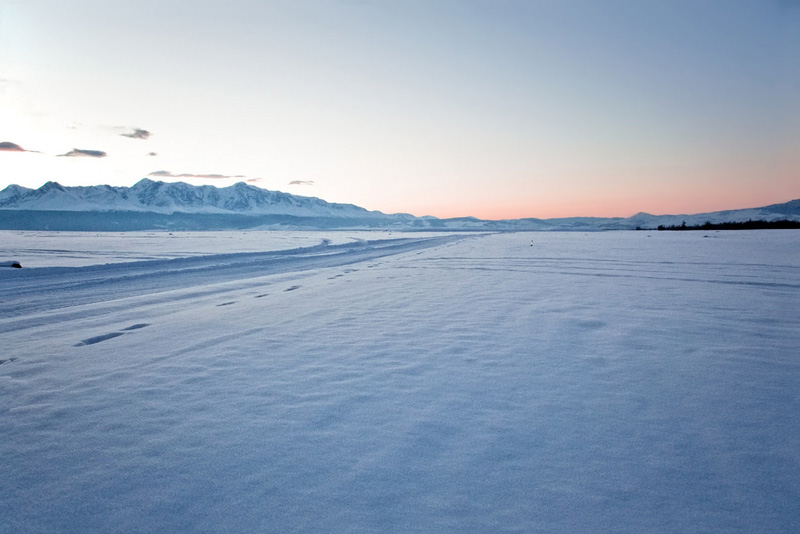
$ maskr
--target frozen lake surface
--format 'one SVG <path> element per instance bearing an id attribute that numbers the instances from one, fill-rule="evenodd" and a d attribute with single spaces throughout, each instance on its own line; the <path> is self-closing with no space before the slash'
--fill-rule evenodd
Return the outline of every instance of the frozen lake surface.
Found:
<path id="1" fill-rule="evenodd" d="M 741 232 L 692 232 L 525 233 L 480 235 L 319 232 L 72 234 L 0 232 L 0 260 L 20 260 L 24 269 L 0 268 L 0 532 L 632 532 L 799 532 L 800 520 L 800 231 Z"/>

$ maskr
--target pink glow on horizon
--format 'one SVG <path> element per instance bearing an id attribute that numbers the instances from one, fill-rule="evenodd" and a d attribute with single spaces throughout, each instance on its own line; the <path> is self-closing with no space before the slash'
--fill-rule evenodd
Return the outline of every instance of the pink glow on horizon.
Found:
<path id="1" fill-rule="evenodd" d="M 639 167 L 619 167 L 570 170 L 545 176 L 535 173 L 518 177 L 513 182 L 493 180 L 489 188 L 483 180 L 465 179 L 461 181 L 449 180 L 446 187 L 435 188 L 422 195 L 411 195 L 406 191 L 396 191 L 390 202 L 369 207 L 385 212 L 407 212 L 418 216 L 429 215 L 441 218 L 468 217 L 490 220 L 534 218 L 542 219 L 576 217 L 629 217 L 641 212 L 657 215 L 687 215 L 720 211 L 754 208 L 783 203 L 800 198 L 800 162 L 793 157 L 783 157 L 776 161 L 735 163 L 722 160 L 709 164 Z"/>
<path id="2" fill-rule="evenodd" d="M 542 219 L 574 217 L 630 217 L 642 211 L 654 215 L 685 215 L 718 211 L 754 208 L 783 203 L 800 198 L 800 187 L 796 187 L 793 192 L 735 192 L 722 193 L 712 196 L 695 197 L 679 194 L 635 198 L 631 197 L 618 199 L 566 198 L 527 203 L 519 202 L 509 203 L 505 205 L 474 205 L 466 207 L 451 205 L 435 208 L 430 206 L 419 209 L 395 209 L 381 210 L 388 212 L 406 211 L 418 216 L 431 215 L 442 218 L 465 217 L 469 216 L 489 220 L 536 218 Z"/>

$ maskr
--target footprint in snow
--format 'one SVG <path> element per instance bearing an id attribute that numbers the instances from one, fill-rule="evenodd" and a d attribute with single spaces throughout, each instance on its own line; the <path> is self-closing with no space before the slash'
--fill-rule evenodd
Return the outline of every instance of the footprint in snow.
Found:
<path id="1" fill-rule="evenodd" d="M 265 294 L 260 294 L 255 296 L 254 298 L 262 298 L 268 296 L 268 293 L 263 293 Z"/>
<path id="2" fill-rule="evenodd" d="M 231 302 L 226 302 L 218 304 L 217 307 L 219 307 L 231 305 L 236 303 L 236 301 L 229 301 Z"/>
<path id="3" fill-rule="evenodd" d="M 121 336 L 126 332 L 137 330 L 151 325 L 148 323 L 137 323 L 122 329 L 117 332 L 113 332 L 88 338 L 74 345 L 76 347 L 91 345 Z"/>
<path id="4" fill-rule="evenodd" d="M 124 334 L 124 332 L 114 332 L 105 334 L 88 338 L 74 345 L 75 347 L 91 345 L 114 338 L 120 336 Z"/>
<path id="5" fill-rule="evenodd" d="M 144 328 L 151 325 L 148 323 L 138 323 L 122 329 L 124 331 L 130 331 L 139 329 Z"/>
<path id="6" fill-rule="evenodd" d="M 302 286 L 298 285 L 294 285 L 284 290 L 286 292 L 293 291 L 298 289 Z"/>
<path id="7" fill-rule="evenodd" d="M 7 363 L 10 363 L 15 361 L 19 358 L 13 357 L 12 358 L 4 359 L 0 359 L 0 365 Z"/>

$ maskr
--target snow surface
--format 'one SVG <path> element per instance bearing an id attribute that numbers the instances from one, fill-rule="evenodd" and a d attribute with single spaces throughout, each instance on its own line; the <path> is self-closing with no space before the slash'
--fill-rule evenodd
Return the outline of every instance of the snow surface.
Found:
<path id="1" fill-rule="evenodd" d="M 800 231 L 536 233 L 391 237 L 379 232 L 359 242 L 339 233 L 291 250 L 278 234 L 256 253 L 245 238 L 213 236 L 201 256 L 194 235 L 152 236 L 153 260 L 107 264 L 102 250 L 124 251 L 129 236 L 103 236 L 95 265 L 56 267 L 47 234 L 29 234 L 27 263 L 35 263 L 34 250 L 42 250 L 44 267 L 0 270 L 0 429 L 0 532 L 799 532 L 800 524 Z M 68 234 L 60 238 L 60 249 L 88 252 L 87 236 Z"/>
<path id="2" fill-rule="evenodd" d="M 78 266 L 159 259 L 170 259 L 193 256 L 208 255 L 223 252 L 255 252 L 284 250 L 326 244 L 339 244 L 390 238 L 399 234 L 388 231 L 279 231 L 236 231 L 170 232 L 159 231 L 137 232 L 71 232 L 49 231 L 0 231 L 0 260 L 14 259 L 26 267 Z M 404 232 L 401 237 L 453 235 L 450 233 L 415 233 Z"/>

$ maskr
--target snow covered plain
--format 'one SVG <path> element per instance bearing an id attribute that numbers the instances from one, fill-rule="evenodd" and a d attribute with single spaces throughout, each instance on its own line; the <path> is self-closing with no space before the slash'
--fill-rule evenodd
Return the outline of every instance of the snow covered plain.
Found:
<path id="1" fill-rule="evenodd" d="M 292 249 L 322 244 L 338 244 L 392 237 L 391 231 L 376 232 L 253 231 L 166 232 L 162 231 L 134 232 L 98 232 L 0 231 L 0 261 L 12 258 L 27 267 L 78 266 L 207 255 L 223 252 L 260 252 Z M 428 233 L 405 233 L 401 235 L 444 235 Z"/>
<path id="2" fill-rule="evenodd" d="M 130 262 L 123 241 L 141 236 L 95 237 L 60 235 L 57 250 L 82 250 L 81 267 L 57 268 L 52 245 L 27 236 L 25 268 L 0 270 L 0 532 L 799 532 L 800 520 L 800 231 L 674 232 L 530 233 L 479 235 L 359 235 L 331 232 L 287 247 L 293 236 L 265 235 L 257 252 L 241 234 L 215 234 L 201 247 L 196 234 L 151 236 L 147 261 Z"/>

